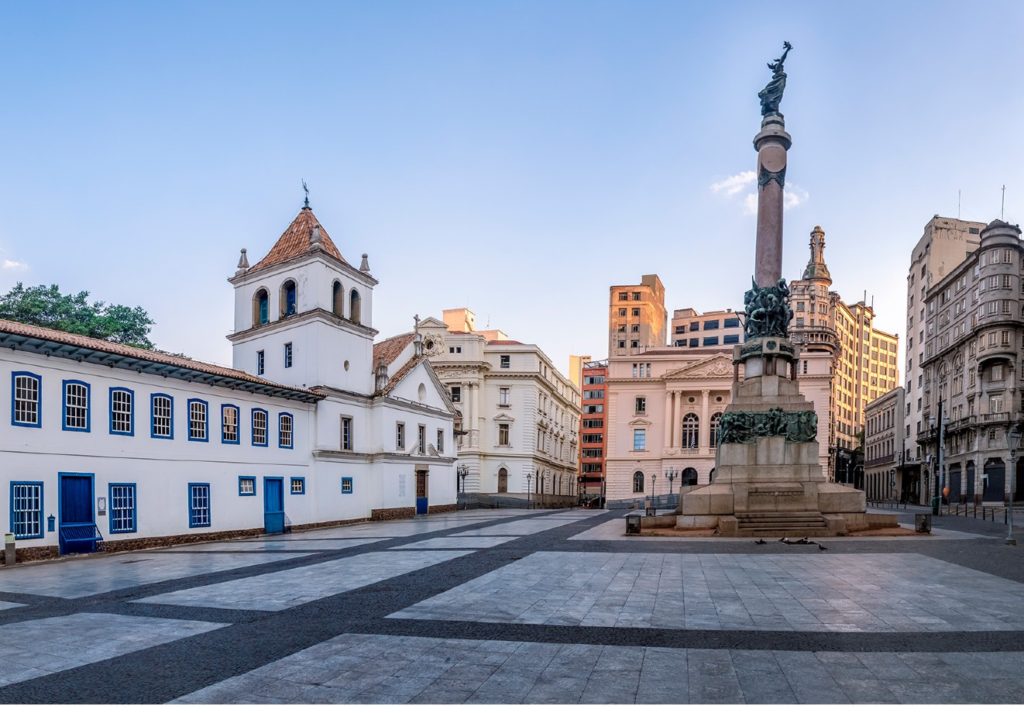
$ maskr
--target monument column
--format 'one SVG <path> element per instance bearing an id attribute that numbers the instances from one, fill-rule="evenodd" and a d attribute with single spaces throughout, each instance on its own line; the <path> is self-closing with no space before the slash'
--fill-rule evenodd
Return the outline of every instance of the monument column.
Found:
<path id="1" fill-rule="evenodd" d="M 755 281 L 758 287 L 774 287 L 782 275 L 784 185 L 787 163 L 787 152 L 791 145 L 791 136 L 785 131 L 784 118 L 780 113 L 771 113 L 763 117 L 761 130 L 754 139 L 754 146 L 757 151 L 758 204 L 756 238 Z"/>

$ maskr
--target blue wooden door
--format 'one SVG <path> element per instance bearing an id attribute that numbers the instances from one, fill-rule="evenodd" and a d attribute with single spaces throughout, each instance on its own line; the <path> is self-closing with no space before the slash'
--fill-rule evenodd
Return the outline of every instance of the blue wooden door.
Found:
<path id="1" fill-rule="evenodd" d="M 284 515 L 283 478 L 269 478 L 264 478 L 264 514 L 265 532 L 269 534 L 284 533 Z"/>
<path id="2" fill-rule="evenodd" d="M 71 536 L 75 541 L 66 542 L 64 537 L 61 537 L 60 550 L 61 554 L 80 552 L 95 552 L 96 544 L 95 539 L 81 539 L 83 535 L 92 536 L 95 526 L 93 511 L 93 485 L 91 477 L 83 475 L 62 475 L 59 480 L 60 500 L 60 525 L 61 534 Z"/>
<path id="3" fill-rule="evenodd" d="M 427 472 L 418 471 L 416 474 L 416 515 L 424 515 L 428 514 Z"/>

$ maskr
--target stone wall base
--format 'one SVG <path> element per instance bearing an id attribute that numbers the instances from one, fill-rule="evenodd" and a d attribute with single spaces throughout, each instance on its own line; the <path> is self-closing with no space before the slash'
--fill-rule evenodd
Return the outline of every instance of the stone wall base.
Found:
<path id="1" fill-rule="evenodd" d="M 407 519 L 415 517 L 415 507 L 404 507 L 398 508 L 375 509 L 371 510 L 371 515 L 370 519 L 376 521 L 403 519 Z"/>
<path id="2" fill-rule="evenodd" d="M 440 513 L 453 512 L 457 512 L 457 505 L 453 503 L 454 504 L 438 505 L 432 505 L 428 506 L 428 514 Z"/>

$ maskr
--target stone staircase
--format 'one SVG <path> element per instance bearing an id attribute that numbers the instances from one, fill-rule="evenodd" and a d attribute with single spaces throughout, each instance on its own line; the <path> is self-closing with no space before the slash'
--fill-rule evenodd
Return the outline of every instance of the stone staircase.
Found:
<path id="1" fill-rule="evenodd" d="M 746 513 L 736 515 L 737 525 L 737 536 L 774 537 L 828 536 L 835 533 L 830 531 L 829 525 L 825 517 L 819 512 L 780 512 Z"/>

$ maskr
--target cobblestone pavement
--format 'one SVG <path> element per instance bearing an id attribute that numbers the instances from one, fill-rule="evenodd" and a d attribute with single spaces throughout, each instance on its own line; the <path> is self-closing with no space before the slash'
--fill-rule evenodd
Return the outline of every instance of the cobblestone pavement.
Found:
<path id="1" fill-rule="evenodd" d="M 1003 545 L 1003 524 L 940 516 L 933 537 L 833 538 L 808 546 L 708 538 L 626 538 L 621 512 L 474 510 L 402 521 L 31 564 L 0 571 L 0 703 L 1021 703 L 1024 695 L 1024 549 Z"/>

